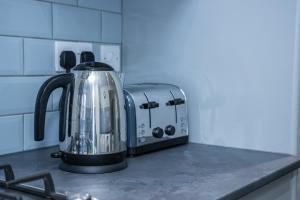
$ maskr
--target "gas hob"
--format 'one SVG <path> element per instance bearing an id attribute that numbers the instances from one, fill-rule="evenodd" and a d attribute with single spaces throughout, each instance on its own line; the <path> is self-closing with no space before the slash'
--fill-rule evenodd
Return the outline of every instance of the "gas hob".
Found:
<path id="1" fill-rule="evenodd" d="M 0 170 L 4 172 L 4 179 L 0 181 L 0 200 L 40 200 L 44 199 L 59 200 L 97 200 L 90 195 L 71 194 L 67 192 L 60 193 L 55 190 L 55 186 L 54 182 L 50 173 L 38 173 L 28 176 L 21 178 L 15 178 L 15 176 L 11 165 L 0 165 Z M 43 185 L 43 188 L 37 187 L 29 183 L 37 181 L 42 181 Z"/>

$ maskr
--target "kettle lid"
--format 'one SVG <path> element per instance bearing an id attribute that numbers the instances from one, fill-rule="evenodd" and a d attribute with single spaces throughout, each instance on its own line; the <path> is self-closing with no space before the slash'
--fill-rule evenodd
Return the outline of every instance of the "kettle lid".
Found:
<path id="1" fill-rule="evenodd" d="M 78 65 L 74 68 L 74 70 L 79 71 L 86 71 L 84 70 L 91 71 L 114 71 L 114 69 L 109 65 L 104 63 L 98 62 L 86 62 L 82 63 Z"/>

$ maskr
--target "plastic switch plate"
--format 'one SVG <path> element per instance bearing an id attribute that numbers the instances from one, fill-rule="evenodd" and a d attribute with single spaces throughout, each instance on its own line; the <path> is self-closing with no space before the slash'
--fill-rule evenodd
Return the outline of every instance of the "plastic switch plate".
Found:
<path id="1" fill-rule="evenodd" d="M 113 67 L 115 71 L 120 72 L 121 70 L 121 61 L 120 46 L 118 45 L 101 45 L 100 47 L 100 51 L 101 57 L 100 55 L 101 62 L 108 64 Z"/>

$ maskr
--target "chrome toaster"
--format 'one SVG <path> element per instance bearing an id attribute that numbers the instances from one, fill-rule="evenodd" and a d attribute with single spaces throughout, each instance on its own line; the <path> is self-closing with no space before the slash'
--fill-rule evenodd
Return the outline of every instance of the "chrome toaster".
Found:
<path id="1" fill-rule="evenodd" d="M 169 84 L 153 83 L 144 83 L 140 84 L 134 84 L 125 86 L 124 90 L 127 125 L 127 139 L 128 155 L 137 155 L 165 148 L 181 144 L 188 143 L 188 121 L 186 97 L 182 89 L 177 86 Z"/>

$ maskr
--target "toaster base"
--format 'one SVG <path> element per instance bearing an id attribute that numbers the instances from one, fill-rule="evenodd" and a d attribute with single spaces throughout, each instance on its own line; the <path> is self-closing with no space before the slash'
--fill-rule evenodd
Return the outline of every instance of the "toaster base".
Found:
<path id="1" fill-rule="evenodd" d="M 181 137 L 175 138 L 163 141 L 150 144 L 143 145 L 138 147 L 131 147 L 133 148 L 128 147 L 127 150 L 127 154 L 131 156 L 135 156 L 151 152 L 167 148 L 183 144 L 187 144 L 188 142 L 188 136 L 183 136 Z"/>
<path id="2" fill-rule="evenodd" d="M 109 165 L 97 166 L 86 166 L 72 165 L 65 163 L 62 162 L 59 167 L 61 170 L 73 173 L 88 174 L 99 174 L 108 173 L 121 170 L 126 168 L 127 166 L 127 161 L 125 160 L 119 163 Z"/>

